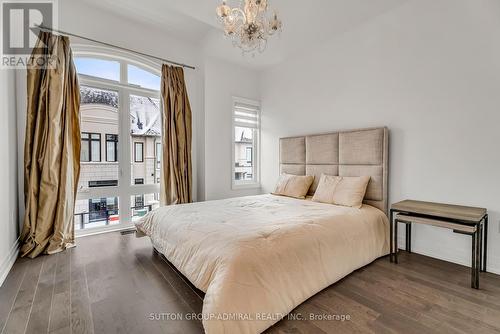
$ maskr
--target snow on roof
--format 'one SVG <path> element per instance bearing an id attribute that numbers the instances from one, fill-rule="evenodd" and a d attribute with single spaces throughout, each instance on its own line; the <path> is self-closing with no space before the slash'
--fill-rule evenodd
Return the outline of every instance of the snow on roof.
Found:
<path id="1" fill-rule="evenodd" d="M 131 134 L 138 136 L 161 136 L 161 120 L 160 101 L 159 99 L 140 96 L 130 95 L 130 108 Z M 80 88 L 81 94 L 81 104 L 97 104 L 109 106 L 118 109 L 118 92 L 110 91 L 83 86 Z"/>
<path id="2" fill-rule="evenodd" d="M 118 93 L 116 92 L 99 89 L 84 86 L 80 86 L 80 92 L 81 104 L 101 104 L 113 107 L 118 108 Z"/>
<path id="3" fill-rule="evenodd" d="M 157 136 L 161 135 L 161 120 L 160 103 L 159 99 L 132 95 L 130 98 L 131 132 L 132 135 L 145 136 Z"/>

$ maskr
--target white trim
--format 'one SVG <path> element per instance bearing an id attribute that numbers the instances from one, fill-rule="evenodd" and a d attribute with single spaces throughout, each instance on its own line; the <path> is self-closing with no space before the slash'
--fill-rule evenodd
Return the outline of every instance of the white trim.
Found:
<path id="1" fill-rule="evenodd" d="M 115 232 L 135 228 L 135 224 L 131 223 L 122 225 L 118 224 L 113 226 L 100 227 L 90 228 L 86 230 L 79 230 L 75 232 L 75 238 L 79 239 L 78 238 L 90 236 L 97 235 L 105 233 Z M 87 231 L 84 233 L 82 232 Z"/>
<path id="2" fill-rule="evenodd" d="M 259 189 L 261 188 L 261 184 L 256 182 L 251 182 L 253 183 L 249 183 L 245 184 L 246 183 L 238 184 L 233 184 L 232 187 L 233 190 L 253 189 Z"/>
<path id="3" fill-rule="evenodd" d="M 0 287 L 2 286 L 11 269 L 15 262 L 18 256 L 20 248 L 20 241 L 18 237 L 12 246 L 10 251 L 6 258 L 2 260 L 0 267 Z"/>
<path id="4" fill-rule="evenodd" d="M 156 74 L 161 75 L 162 62 L 153 60 L 149 58 L 138 55 L 134 53 L 109 47 L 85 44 L 78 44 L 72 43 L 71 45 L 74 57 L 79 57 L 94 58 L 96 57 L 108 60 L 123 61 L 127 62 L 151 72 L 155 72 Z"/>
<path id="5" fill-rule="evenodd" d="M 261 173 L 261 108 L 261 104 L 259 101 L 233 96 L 232 99 L 231 120 L 232 124 L 231 139 L 231 188 L 232 190 L 249 189 L 260 189 L 261 187 L 260 177 Z M 254 170 L 255 172 L 255 176 L 254 180 L 248 181 L 242 181 L 236 182 L 235 177 L 235 126 L 241 126 L 237 124 L 236 125 L 234 111 L 237 103 L 252 105 L 258 108 L 258 126 L 254 127 L 250 125 L 248 127 L 257 130 L 256 142 L 255 146 L 256 150 L 253 150 L 254 160 L 256 165 Z"/>

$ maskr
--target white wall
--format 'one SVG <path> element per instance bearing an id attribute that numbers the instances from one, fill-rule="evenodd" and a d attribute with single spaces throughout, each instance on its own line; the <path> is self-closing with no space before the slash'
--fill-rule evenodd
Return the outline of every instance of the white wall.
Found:
<path id="1" fill-rule="evenodd" d="M 386 125 L 391 129 L 390 160 L 390 203 L 407 198 L 487 207 L 490 215 L 488 271 L 500 273 L 500 176 L 498 172 L 500 165 L 500 60 L 500 2 L 493 0 L 412 0 L 352 30 L 331 39 L 327 43 L 299 54 L 272 70 L 263 73 L 261 83 L 263 110 L 262 128 L 263 140 L 263 191 L 271 191 L 278 176 L 278 137 L 344 129 Z M 470 264 L 470 237 L 455 234 L 438 228 L 417 226 L 414 231 L 414 251 L 468 265 Z"/>
<path id="2" fill-rule="evenodd" d="M 0 145 L 1 149 L 0 153 L 4 160 L 0 165 L 0 180 L 2 180 L 2 185 L 0 188 L 0 261 L 0 285 L 2 284 L 17 254 L 18 246 L 17 239 L 19 232 L 19 226 L 17 216 L 18 205 L 17 196 L 17 157 L 16 134 L 17 128 L 16 119 L 15 78 L 15 72 L 11 70 L 0 69 L 0 109 L 2 122 L 0 122 Z"/>
<path id="3" fill-rule="evenodd" d="M 231 189 L 231 181 L 232 147 L 231 143 L 232 137 L 232 96 L 256 100 L 261 100 L 258 87 L 259 82 L 258 73 L 240 66 L 208 57 L 205 64 L 205 173 L 206 177 L 205 188 L 205 198 L 209 200 L 257 194 L 260 193 L 260 189 L 243 189 L 235 190 Z"/>

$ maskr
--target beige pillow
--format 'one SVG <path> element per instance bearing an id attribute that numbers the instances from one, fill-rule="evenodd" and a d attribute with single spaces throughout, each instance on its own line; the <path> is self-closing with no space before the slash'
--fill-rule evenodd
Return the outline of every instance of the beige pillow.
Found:
<path id="1" fill-rule="evenodd" d="M 324 203 L 333 204 L 333 197 L 334 191 L 336 187 L 340 180 L 341 177 L 322 174 L 318 183 L 317 188 L 313 196 L 312 201 Z"/>
<path id="2" fill-rule="evenodd" d="M 283 173 L 280 177 L 276 186 L 275 190 L 272 194 L 304 199 L 314 179 L 314 176 L 307 175 L 305 176 L 294 175 Z"/>
<path id="3" fill-rule="evenodd" d="M 339 205 L 351 207 L 360 208 L 362 204 L 370 178 L 370 176 L 349 177 L 335 176 L 331 176 L 323 174 L 320 180 L 314 196 L 312 200 L 314 201 Z"/>

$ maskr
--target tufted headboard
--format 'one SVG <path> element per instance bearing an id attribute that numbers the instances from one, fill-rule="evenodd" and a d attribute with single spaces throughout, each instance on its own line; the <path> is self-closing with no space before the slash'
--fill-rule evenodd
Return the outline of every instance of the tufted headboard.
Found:
<path id="1" fill-rule="evenodd" d="M 365 197 L 363 202 L 378 208 L 387 214 L 388 210 L 388 151 L 389 135 L 387 127 L 342 131 L 332 133 L 283 138 L 280 139 L 280 173 L 286 173 L 298 175 L 314 175 L 315 179 L 310 191 L 312 195 L 316 189 L 321 174 L 345 176 L 356 176 L 367 175 L 371 176 Z"/>

